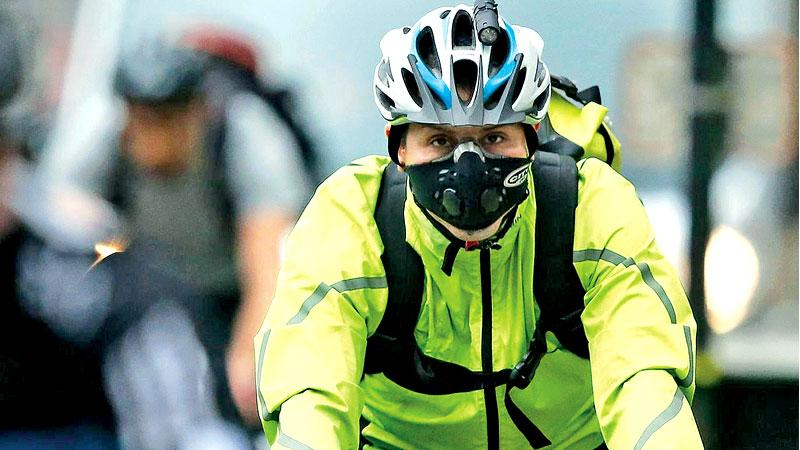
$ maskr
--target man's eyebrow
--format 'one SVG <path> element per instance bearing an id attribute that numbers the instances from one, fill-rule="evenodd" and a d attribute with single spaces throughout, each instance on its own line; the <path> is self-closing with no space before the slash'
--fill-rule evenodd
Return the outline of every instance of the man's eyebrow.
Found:
<path id="1" fill-rule="evenodd" d="M 448 126 L 444 126 L 437 124 L 425 124 L 424 126 L 429 129 L 435 130 L 444 133 L 449 133 L 454 131 L 456 127 Z M 481 131 L 490 131 L 512 124 L 494 124 L 496 125 L 478 126 L 472 126 L 481 129 Z"/>
<path id="2" fill-rule="evenodd" d="M 445 127 L 440 125 L 434 124 L 426 124 L 425 127 L 429 129 L 444 133 L 452 132 L 452 127 Z"/>

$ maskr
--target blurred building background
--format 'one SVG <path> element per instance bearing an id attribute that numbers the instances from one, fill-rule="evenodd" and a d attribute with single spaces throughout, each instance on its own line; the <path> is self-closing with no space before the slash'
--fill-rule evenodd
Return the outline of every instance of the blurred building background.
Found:
<path id="1" fill-rule="evenodd" d="M 696 4 L 693 0 L 518 2 L 500 0 L 500 13 L 511 21 L 536 28 L 545 40 L 545 58 L 552 72 L 569 77 L 580 86 L 599 85 L 623 146 L 623 173 L 635 183 L 653 221 L 662 249 L 678 268 L 687 289 L 697 293 L 697 265 L 704 262 L 705 285 L 693 299 L 704 337 L 698 352 L 696 412 L 707 448 L 797 448 L 798 410 L 798 4 L 790 0 L 716 0 L 714 52 L 705 54 L 726 69 L 710 83 L 695 85 L 697 63 L 692 62 Z M 266 2 L 258 0 L 6 0 L 2 5 L 13 14 L 23 35 L 28 82 L 21 107 L 33 112 L 42 131 L 31 134 L 40 151 L 56 152 L 82 133 L 74 118 L 111 101 L 111 76 L 119 51 L 147 36 L 177 33 L 192 23 L 211 21 L 238 28 L 255 37 L 261 45 L 262 73 L 268 83 L 296 87 L 298 107 L 319 144 L 325 174 L 361 155 L 384 152 L 383 122 L 372 101 L 370 85 L 381 36 L 391 28 L 409 25 L 440 2 L 409 2 L 399 9 L 397 2 L 379 0 L 365 3 L 344 1 Z M 692 258 L 692 208 L 697 205 L 696 176 L 708 181 L 708 243 L 700 257 Z M 704 135 L 696 119 L 710 115 L 721 128 Z M 697 151 L 706 153 L 708 167 L 696 174 Z M 696 137 L 708 136 L 716 142 L 698 142 Z"/>

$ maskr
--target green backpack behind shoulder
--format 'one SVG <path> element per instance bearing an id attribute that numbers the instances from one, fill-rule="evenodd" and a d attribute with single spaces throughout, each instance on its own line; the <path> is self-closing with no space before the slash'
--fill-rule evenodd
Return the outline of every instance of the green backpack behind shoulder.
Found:
<path id="1" fill-rule="evenodd" d="M 551 76 L 553 90 L 548 113 L 539 130 L 540 145 L 539 150 L 571 156 L 577 160 L 593 157 L 604 161 L 619 173 L 621 169 L 621 145 L 611 129 L 611 124 L 607 115 L 608 109 L 602 105 L 599 90 L 596 85 L 581 91 L 567 78 L 554 75 Z"/>

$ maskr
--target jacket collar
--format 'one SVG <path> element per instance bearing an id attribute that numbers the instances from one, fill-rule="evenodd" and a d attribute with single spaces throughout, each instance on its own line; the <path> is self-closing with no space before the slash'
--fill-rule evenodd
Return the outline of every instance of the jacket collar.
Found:
<path id="1" fill-rule="evenodd" d="M 521 222 L 526 217 L 531 217 L 535 208 L 532 194 L 506 216 L 498 234 L 486 240 L 476 243 L 463 241 L 455 237 L 442 225 L 433 219 L 430 214 L 414 201 L 412 192 L 407 185 L 407 195 L 405 207 L 405 217 L 408 243 L 426 260 L 423 255 L 434 255 L 439 262 L 441 270 L 450 275 L 455 260 L 461 251 L 470 252 L 481 249 L 487 248 L 493 251 L 493 260 L 500 262 L 505 261 L 510 257 L 519 235 Z M 528 186 L 531 191 L 533 186 Z"/>

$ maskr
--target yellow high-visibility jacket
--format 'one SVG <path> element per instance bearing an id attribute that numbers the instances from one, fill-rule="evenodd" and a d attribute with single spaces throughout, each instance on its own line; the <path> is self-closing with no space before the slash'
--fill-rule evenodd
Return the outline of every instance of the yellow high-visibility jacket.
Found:
<path id="1" fill-rule="evenodd" d="M 386 308 L 388 290 L 380 257 L 383 247 L 373 216 L 382 172 L 390 159 L 378 156 L 362 158 L 336 172 L 318 190 L 290 235 L 274 301 L 255 341 L 259 408 L 266 434 L 273 449 L 357 449 L 362 417 L 370 424 L 362 431 L 369 449 L 481 449 L 487 447 L 487 410 L 483 390 L 445 395 L 420 394 L 403 388 L 380 374 L 363 376 L 366 339 L 374 333 Z M 590 360 L 582 359 L 561 348 L 553 333 L 547 333 L 548 350 L 528 388 L 511 390 L 513 401 L 552 442 L 551 449 L 594 449 L 605 441 L 610 449 L 690 449 L 703 448 L 689 404 L 694 392 L 696 326 L 687 299 L 674 270 L 658 250 L 649 221 L 632 185 L 602 161 L 590 159 L 579 162 L 579 202 L 577 207 L 573 262 L 586 293 L 582 320 L 589 344 Z M 421 255 L 425 270 L 422 306 L 414 336 L 425 355 L 481 371 L 482 311 L 479 251 L 459 250 L 450 277 L 440 269 L 448 241 L 424 216 L 409 194 L 405 206 L 406 241 Z M 515 366 L 526 352 L 539 314 L 532 287 L 536 209 L 533 194 L 517 209 L 515 221 L 490 254 L 492 319 L 491 358 L 494 371 Z M 496 387 L 500 449 L 529 448 L 529 444 L 510 419 L 503 402 L 506 385 Z"/>

